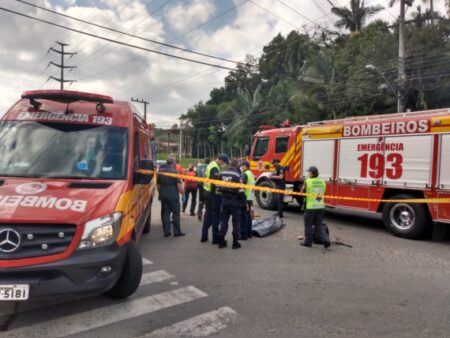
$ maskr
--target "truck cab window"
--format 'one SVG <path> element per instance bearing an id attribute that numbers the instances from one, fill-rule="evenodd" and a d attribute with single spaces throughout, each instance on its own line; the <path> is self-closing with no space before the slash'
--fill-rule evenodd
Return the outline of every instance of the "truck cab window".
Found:
<path id="1" fill-rule="evenodd" d="M 269 138 L 258 138 L 256 142 L 255 148 L 253 156 L 254 159 L 257 159 L 266 154 L 267 150 L 268 150 Z"/>
<path id="2" fill-rule="evenodd" d="M 283 153 L 287 151 L 288 147 L 288 143 L 289 137 L 287 136 L 285 137 L 278 137 L 276 138 L 275 153 Z"/>

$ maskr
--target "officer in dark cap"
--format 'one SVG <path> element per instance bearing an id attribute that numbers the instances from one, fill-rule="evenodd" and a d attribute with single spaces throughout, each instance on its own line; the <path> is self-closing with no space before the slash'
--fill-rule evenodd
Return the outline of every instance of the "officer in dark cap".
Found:
<path id="1" fill-rule="evenodd" d="M 223 248 L 227 246 L 227 242 L 225 239 L 228 229 L 228 224 L 230 216 L 232 217 L 232 221 L 233 229 L 232 233 L 233 239 L 232 249 L 238 249 L 242 246 L 239 242 L 241 217 L 242 205 L 245 201 L 245 194 L 243 189 L 232 187 L 220 186 L 219 188 L 222 195 L 221 222 L 220 227 L 219 248 Z M 243 179 L 239 169 L 237 160 L 233 159 L 230 163 L 229 169 L 220 173 L 219 179 L 226 182 L 239 183 L 243 183 Z"/>
<path id="2" fill-rule="evenodd" d="M 285 170 L 280 164 L 280 160 L 278 159 L 274 159 L 273 158 L 272 163 L 275 168 L 274 172 L 272 173 L 271 178 L 275 184 L 275 188 L 281 190 L 285 190 L 285 180 L 284 178 Z M 283 218 L 283 212 L 285 204 L 284 201 L 284 194 L 280 193 L 276 193 L 278 194 L 275 194 L 277 209 L 277 215 L 281 218 Z"/>
<path id="3" fill-rule="evenodd" d="M 328 234 L 327 234 L 323 225 L 323 220 L 325 209 L 325 204 L 323 196 L 326 191 L 326 184 L 324 180 L 318 177 L 319 173 L 317 167 L 311 166 L 308 170 L 308 174 L 309 178 L 305 180 L 302 191 L 306 193 L 306 203 L 304 215 L 305 236 L 304 241 L 299 244 L 306 247 L 311 247 L 313 243 L 313 226 L 315 227 L 315 231 L 317 234 L 321 243 L 323 243 L 325 248 L 330 247 L 330 240 Z"/>

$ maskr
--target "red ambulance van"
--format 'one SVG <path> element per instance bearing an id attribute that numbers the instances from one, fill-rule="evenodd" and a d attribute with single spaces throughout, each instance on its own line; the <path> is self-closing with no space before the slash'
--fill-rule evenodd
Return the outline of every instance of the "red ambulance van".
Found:
<path id="1" fill-rule="evenodd" d="M 153 158 L 151 143 L 153 139 L 152 130 L 129 102 L 114 101 L 112 97 L 87 93 L 61 90 L 40 90 L 23 93 L 22 97 L 0 120 L 0 300 L 22 300 L 53 296 L 104 293 L 113 298 L 123 298 L 129 296 L 138 288 L 142 273 L 142 260 L 138 244 L 142 234 L 150 230 Z"/>

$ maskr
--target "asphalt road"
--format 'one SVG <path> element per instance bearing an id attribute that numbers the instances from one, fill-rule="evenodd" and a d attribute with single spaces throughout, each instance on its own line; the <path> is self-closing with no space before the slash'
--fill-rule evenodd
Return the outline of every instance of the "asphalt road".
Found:
<path id="1" fill-rule="evenodd" d="M 302 216 L 294 207 L 287 210 L 285 220 L 286 226 L 278 233 L 263 239 L 255 238 L 243 243 L 241 250 L 219 249 L 210 243 L 200 243 L 201 224 L 194 217 L 182 214 L 182 227 L 188 236 L 180 238 L 164 238 L 159 217 L 159 203 L 155 202 L 153 210 L 153 228 L 141 244 L 145 260 L 144 281 L 138 291 L 128 300 L 117 302 L 101 296 L 73 301 L 9 303 L 0 303 L 0 328 L 9 330 L 0 333 L 0 337 L 44 337 L 63 336 L 86 337 L 196 337 L 212 335 L 218 337 L 450 337 L 450 242 L 414 241 L 397 238 L 386 232 L 378 218 L 333 211 L 327 213 L 326 222 L 330 228 L 332 238 L 350 244 L 352 248 L 334 245 L 327 251 L 317 245 L 310 249 L 299 246 L 297 235 L 302 232 L 303 224 Z M 270 216 L 271 212 L 257 209 L 256 214 L 260 217 Z"/>

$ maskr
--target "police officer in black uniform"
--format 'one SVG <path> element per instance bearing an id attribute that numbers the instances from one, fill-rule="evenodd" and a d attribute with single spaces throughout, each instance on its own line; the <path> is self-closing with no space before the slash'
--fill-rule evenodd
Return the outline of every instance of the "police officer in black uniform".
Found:
<path id="1" fill-rule="evenodd" d="M 233 242 L 232 249 L 238 249 L 242 246 L 239 242 L 242 205 L 243 201 L 245 201 L 245 194 L 243 189 L 227 187 L 219 187 L 222 195 L 221 221 L 220 226 L 219 248 L 224 248 L 228 245 L 225 239 L 228 229 L 228 224 L 230 216 L 232 217 L 232 221 L 233 229 L 232 233 L 233 237 Z M 237 160 L 233 159 L 230 163 L 229 169 L 220 173 L 219 179 L 226 182 L 242 183 L 243 179 L 239 169 Z"/>
<path id="2" fill-rule="evenodd" d="M 280 160 L 278 159 L 273 159 L 272 162 L 275 168 L 274 172 L 272 174 L 271 179 L 274 181 L 276 189 L 285 190 L 285 182 L 284 178 L 285 170 L 280 164 Z M 277 206 L 277 215 L 281 218 L 283 218 L 283 212 L 285 204 L 284 201 L 284 194 L 280 193 L 275 194 L 275 195 Z"/>

